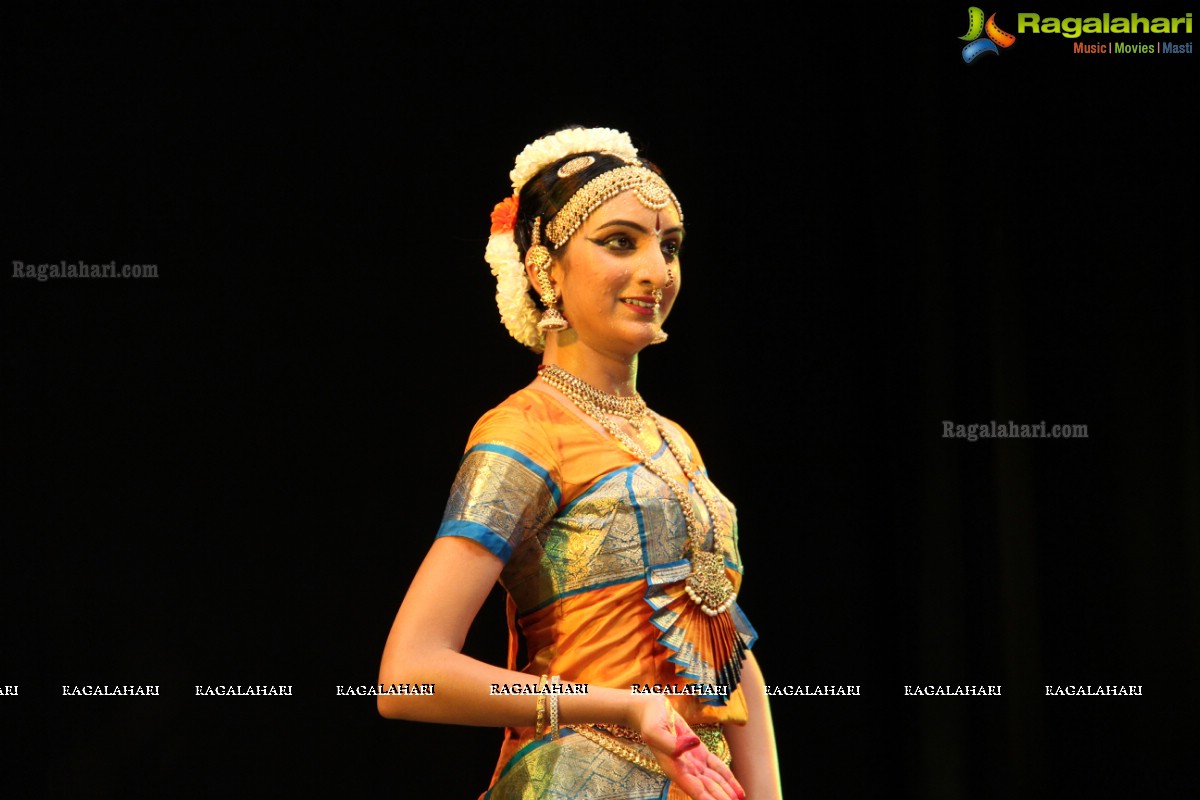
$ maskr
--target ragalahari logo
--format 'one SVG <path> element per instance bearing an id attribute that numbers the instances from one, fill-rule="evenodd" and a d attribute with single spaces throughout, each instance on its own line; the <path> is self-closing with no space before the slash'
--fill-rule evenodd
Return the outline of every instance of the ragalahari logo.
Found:
<path id="1" fill-rule="evenodd" d="M 1009 48 L 1015 41 L 1016 37 L 1000 29 L 996 23 L 994 13 L 984 21 L 984 13 L 981 8 L 972 6 L 968 10 L 968 33 L 958 38 L 969 43 L 962 49 L 962 59 L 968 64 L 984 53 L 999 54 L 999 48 Z M 987 39 L 980 38 L 986 32 Z"/>

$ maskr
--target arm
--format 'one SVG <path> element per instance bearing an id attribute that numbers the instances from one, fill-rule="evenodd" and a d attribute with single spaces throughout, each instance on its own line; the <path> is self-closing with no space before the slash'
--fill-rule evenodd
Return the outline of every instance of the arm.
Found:
<path id="1" fill-rule="evenodd" d="M 532 676 L 485 663 L 460 653 L 468 630 L 502 569 L 501 560 L 475 542 L 459 537 L 437 538 L 415 576 L 396 617 L 384 649 L 378 683 L 435 683 L 435 694 L 424 696 L 378 696 L 377 705 L 380 715 L 391 718 L 485 726 L 531 727 L 535 719 L 535 697 L 489 694 L 491 683 L 529 683 Z M 695 800 L 721 800 L 745 796 L 726 766 L 708 752 L 688 726 L 659 697 L 635 696 L 625 690 L 590 686 L 587 694 L 559 695 L 559 725 L 588 722 L 623 724 L 641 732 L 667 774 Z"/>
<path id="2" fill-rule="evenodd" d="M 483 726 L 532 727 L 535 716 L 535 697 L 523 695 L 489 695 L 491 683 L 531 683 L 531 676 L 485 663 L 460 653 L 468 630 L 503 567 L 501 560 L 476 543 L 460 537 L 442 537 L 435 541 L 412 582 L 395 619 L 384 649 L 379 676 L 379 683 L 435 683 L 435 694 L 426 696 L 378 696 L 378 713 L 389 718 Z M 589 687 L 587 695 L 559 695 L 560 724 L 587 721 L 634 725 L 632 696 L 620 690 Z"/>
<path id="3" fill-rule="evenodd" d="M 781 782 L 773 724 L 764 679 L 753 653 L 748 653 L 744 665 L 741 682 L 748 709 L 749 719 L 745 725 L 728 725 L 725 730 L 733 758 L 733 766 L 750 800 L 779 800 L 782 796 Z"/>

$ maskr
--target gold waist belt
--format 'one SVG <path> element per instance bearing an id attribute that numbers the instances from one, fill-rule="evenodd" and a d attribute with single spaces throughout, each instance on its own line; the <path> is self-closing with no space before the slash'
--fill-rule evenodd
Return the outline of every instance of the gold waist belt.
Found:
<path id="1" fill-rule="evenodd" d="M 664 774 L 654 757 L 639 749 L 629 746 L 629 742 L 645 746 L 645 740 L 637 731 L 622 725 L 597 723 L 588 725 L 582 724 L 570 726 L 580 735 L 618 756 L 656 774 Z M 707 749 L 722 760 L 727 766 L 731 764 L 732 756 L 721 725 L 714 723 L 703 723 L 690 726 Z"/>

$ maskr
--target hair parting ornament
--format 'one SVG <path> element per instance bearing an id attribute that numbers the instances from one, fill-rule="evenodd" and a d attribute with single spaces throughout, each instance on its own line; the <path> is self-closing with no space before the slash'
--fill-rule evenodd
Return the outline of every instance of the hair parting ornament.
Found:
<path id="1" fill-rule="evenodd" d="M 510 175 L 514 194 L 496 205 L 491 217 L 492 225 L 485 258 L 497 280 L 497 304 L 503 324 L 514 338 L 536 352 L 544 350 L 544 332 L 568 327 L 556 306 L 557 298 L 547 278 L 542 280 L 549 262 L 549 250 L 541 243 L 542 227 L 540 217 L 535 218 L 532 243 L 526 256 L 539 275 L 539 292 L 547 311 L 540 314 L 529 292 L 531 287 L 514 233 L 518 215 L 518 198 L 524 185 L 548 167 L 572 155 L 580 155 L 561 164 L 556 172 L 558 178 L 565 179 L 591 167 L 597 160 L 591 153 L 614 156 L 625 163 L 593 177 L 573 194 L 544 226 L 545 240 L 555 251 L 565 245 L 591 214 L 605 202 L 623 192 L 632 190 L 643 205 L 656 211 L 673 204 L 682 221 L 683 213 L 678 200 L 660 176 L 642 164 L 628 134 L 608 128 L 575 128 L 557 132 L 528 144 L 517 157 Z M 654 341 L 666 340 L 660 330 Z"/>
<path id="2" fill-rule="evenodd" d="M 556 173 L 559 178 L 565 178 L 589 167 L 596 162 L 593 156 L 588 155 L 575 158 L 561 166 Z"/>

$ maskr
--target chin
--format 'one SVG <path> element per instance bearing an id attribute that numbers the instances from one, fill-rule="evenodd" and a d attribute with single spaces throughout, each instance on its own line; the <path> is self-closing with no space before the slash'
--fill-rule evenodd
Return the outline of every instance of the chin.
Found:
<path id="1" fill-rule="evenodd" d="M 634 349 L 635 353 L 640 352 L 653 344 L 654 332 L 650 332 L 649 334 L 639 338 L 637 342 L 634 345 Z"/>

